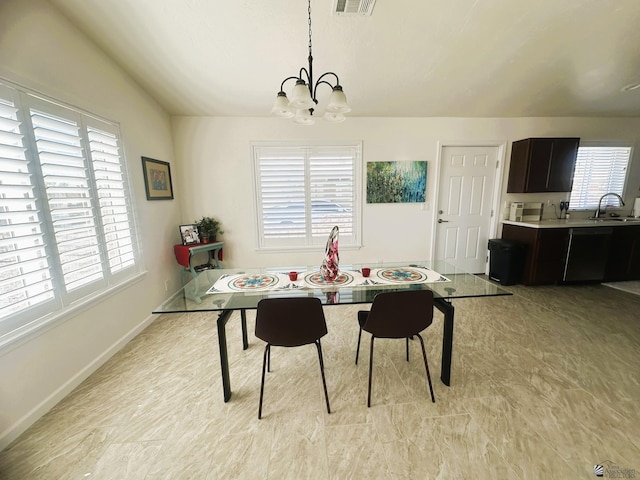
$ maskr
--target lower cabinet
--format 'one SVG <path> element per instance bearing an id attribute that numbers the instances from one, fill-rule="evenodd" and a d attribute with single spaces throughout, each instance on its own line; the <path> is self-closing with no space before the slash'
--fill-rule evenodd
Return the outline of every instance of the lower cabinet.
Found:
<path id="1" fill-rule="evenodd" d="M 634 225 L 615 228 L 613 230 L 607 264 L 605 272 L 605 281 L 617 281 L 640 280 L 640 225 Z"/>
<path id="2" fill-rule="evenodd" d="M 521 281 L 526 285 L 538 285 L 562 282 L 569 239 L 569 228 L 533 228 L 504 224 L 502 234 L 503 239 L 516 241 L 527 246 L 524 271 Z M 621 225 L 613 228 L 607 259 L 604 281 L 619 281 L 640 280 L 640 225 Z"/>
<path id="3" fill-rule="evenodd" d="M 563 277 L 564 267 L 568 244 L 569 232 L 567 228 L 557 228 L 542 229 L 508 225 L 503 225 L 502 238 L 519 242 L 527 246 L 522 283 L 528 285 L 553 284 L 561 281 Z"/>

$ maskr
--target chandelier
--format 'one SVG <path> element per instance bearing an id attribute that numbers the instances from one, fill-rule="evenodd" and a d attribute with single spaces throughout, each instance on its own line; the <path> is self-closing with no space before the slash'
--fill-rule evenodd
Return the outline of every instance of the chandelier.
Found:
<path id="1" fill-rule="evenodd" d="M 351 110 L 348 104 L 337 74 L 330 72 L 323 73 L 314 84 L 313 79 L 312 35 L 311 22 L 311 0 L 308 0 L 309 49 L 308 68 L 302 67 L 298 76 L 292 76 L 285 79 L 281 84 L 272 112 L 277 116 L 287 118 L 294 118 L 295 122 L 304 125 L 311 125 L 315 123 L 313 116 L 314 108 L 318 103 L 316 93 L 319 85 L 325 84 L 332 88 L 324 115 L 325 120 L 336 123 L 346 120 L 344 114 Z M 295 84 L 292 90 L 290 101 L 284 90 L 284 85 L 290 80 L 295 80 Z M 328 79 L 335 76 L 335 87 Z"/>

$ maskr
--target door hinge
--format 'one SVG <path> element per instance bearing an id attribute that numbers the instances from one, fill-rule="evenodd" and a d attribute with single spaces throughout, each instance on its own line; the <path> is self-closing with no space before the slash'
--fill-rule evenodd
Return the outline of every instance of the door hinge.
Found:
<path id="1" fill-rule="evenodd" d="M 494 215 L 494 211 L 492 208 L 490 216 L 492 218 Z"/>

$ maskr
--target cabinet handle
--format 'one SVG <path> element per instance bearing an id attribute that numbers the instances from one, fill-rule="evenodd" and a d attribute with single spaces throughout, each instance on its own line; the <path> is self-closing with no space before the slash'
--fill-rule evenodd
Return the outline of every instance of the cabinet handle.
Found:
<path id="1" fill-rule="evenodd" d="M 439 219 L 438 219 L 438 223 L 447 223 L 450 222 L 445 220 Z"/>

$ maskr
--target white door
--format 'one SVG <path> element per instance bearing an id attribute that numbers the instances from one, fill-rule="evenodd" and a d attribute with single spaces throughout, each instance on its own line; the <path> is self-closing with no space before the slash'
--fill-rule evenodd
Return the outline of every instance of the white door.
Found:
<path id="1" fill-rule="evenodd" d="M 435 258 L 444 260 L 471 273 L 485 273 L 486 268 L 488 235 L 490 230 L 495 186 L 497 174 L 498 146 L 443 146 L 441 153 L 441 163 L 438 199 L 435 211 L 437 221 L 436 236 Z"/>

